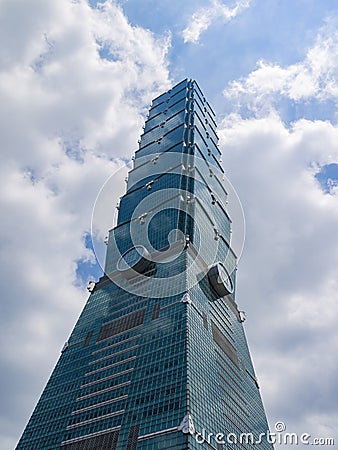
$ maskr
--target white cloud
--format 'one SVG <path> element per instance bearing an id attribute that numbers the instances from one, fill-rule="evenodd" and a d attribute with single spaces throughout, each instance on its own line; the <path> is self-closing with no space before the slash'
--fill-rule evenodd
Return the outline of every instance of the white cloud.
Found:
<path id="1" fill-rule="evenodd" d="M 187 27 L 183 30 L 182 35 L 185 43 L 189 42 L 198 44 L 201 34 L 205 31 L 215 22 L 219 20 L 224 22 L 228 22 L 238 15 L 243 10 L 249 7 L 250 3 L 250 0 L 238 0 L 234 7 L 230 7 L 226 5 L 219 0 L 211 0 L 210 5 L 199 9 L 193 14 L 192 18 Z"/>
<path id="2" fill-rule="evenodd" d="M 336 375 L 338 368 L 337 343 L 338 289 L 338 244 L 336 231 L 338 227 L 338 195 L 324 193 L 314 175 L 321 166 L 338 160 L 338 127 L 323 121 L 299 120 L 287 129 L 276 113 L 263 118 L 243 119 L 237 115 L 228 116 L 219 127 L 224 166 L 242 201 L 247 223 L 247 236 L 242 259 L 239 264 L 237 290 L 237 300 L 240 307 L 246 310 L 248 319 L 245 324 L 250 346 L 256 350 L 253 356 L 260 382 L 271 428 L 277 420 L 285 421 L 288 432 L 309 433 L 314 437 L 337 437 L 336 430 L 338 410 L 335 400 L 337 389 Z"/>
<path id="3" fill-rule="evenodd" d="M 1 343 L 2 400 L 3 414 L 0 419 L 1 449 L 13 448 L 20 435 L 54 363 L 59 350 L 70 331 L 86 298 L 83 288 L 76 287 L 76 261 L 89 260 L 94 256 L 84 247 L 83 236 L 90 228 L 91 212 L 97 192 L 105 180 L 119 165 L 119 158 L 129 158 L 136 148 L 144 113 L 150 100 L 169 86 L 167 56 L 171 36 L 154 36 L 150 31 L 130 25 L 119 7 L 112 2 L 106 2 L 97 9 L 91 9 L 85 1 L 1 0 L 0 27 L 2 31 L 2 45 L 0 51 L 0 131 L 2 142 L 2 158 L 0 173 L 4 188 L 0 191 L 0 205 L 2 216 L 0 231 L 0 258 L 2 269 L 1 327 L 4 338 Z M 100 45 L 106 48 L 106 59 L 99 58 Z"/>
<path id="4" fill-rule="evenodd" d="M 334 114 L 328 116 L 330 120 L 312 120 L 298 119 L 286 125 L 282 121 L 284 105 L 314 103 L 319 108 L 311 107 L 311 117 L 320 117 L 320 112 L 329 102 L 337 105 L 338 83 L 338 33 L 330 20 L 325 27 L 321 29 L 314 44 L 308 51 L 304 60 L 284 67 L 280 64 L 260 61 L 257 68 L 246 77 L 232 81 L 223 93 L 233 109 L 246 114 L 232 113 L 224 118 L 218 129 L 222 145 L 224 166 L 238 192 L 243 204 L 247 225 L 247 238 L 238 272 L 237 301 L 247 312 L 246 328 L 249 342 L 258 353 L 253 355 L 271 428 L 277 420 L 287 424 L 287 432 L 308 433 L 315 437 L 333 437 L 338 440 L 336 425 L 338 409 L 334 400 L 337 390 L 336 374 L 338 369 L 337 346 L 338 286 L 338 243 L 335 230 L 338 226 L 338 198 L 335 180 L 328 180 L 328 189 L 325 193 L 315 175 L 325 166 L 338 161 L 338 128 Z"/>
<path id="5" fill-rule="evenodd" d="M 257 114 L 265 114 L 272 109 L 281 98 L 286 98 L 294 102 L 307 101 L 313 99 L 321 101 L 332 100 L 337 103 L 338 95 L 338 33 L 335 27 L 329 22 L 320 32 L 313 47 L 309 49 L 303 61 L 285 67 L 260 60 L 257 64 L 257 68 L 246 77 L 239 80 L 232 81 L 224 92 L 226 98 L 245 106 Z"/>

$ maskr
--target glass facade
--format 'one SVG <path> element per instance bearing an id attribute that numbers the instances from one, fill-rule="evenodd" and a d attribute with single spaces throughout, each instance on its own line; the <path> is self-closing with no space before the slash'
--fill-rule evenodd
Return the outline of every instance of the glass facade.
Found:
<path id="1" fill-rule="evenodd" d="M 108 234 L 105 274 L 91 289 L 91 293 L 19 442 L 16 450 L 85 450 L 234 449 L 273 448 L 260 434 L 266 433 L 268 427 L 242 324 L 243 318 L 235 302 L 236 256 L 231 248 L 232 223 L 227 211 L 227 194 L 222 183 L 223 171 L 221 167 L 214 113 L 195 81 L 186 79 L 153 101 L 135 156 L 133 169 L 129 173 L 126 194 L 121 198 L 117 224 Z M 249 432 L 248 439 L 239 437 Z"/>

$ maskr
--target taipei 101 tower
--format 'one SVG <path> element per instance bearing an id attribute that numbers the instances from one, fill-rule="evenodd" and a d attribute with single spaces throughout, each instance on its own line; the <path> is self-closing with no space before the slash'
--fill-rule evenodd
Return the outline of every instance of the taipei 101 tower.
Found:
<path id="1" fill-rule="evenodd" d="M 272 450 L 267 438 L 268 426 L 243 327 L 245 316 L 238 308 L 235 297 L 238 254 L 233 244 L 237 228 L 228 203 L 229 192 L 225 184 L 213 110 L 194 80 L 186 79 L 153 100 L 128 178 L 126 191 L 120 200 L 116 226 L 110 229 L 105 241 L 107 246 L 104 276 L 88 286 L 89 298 L 67 342 L 17 446 L 16 450 L 238 450 Z"/>

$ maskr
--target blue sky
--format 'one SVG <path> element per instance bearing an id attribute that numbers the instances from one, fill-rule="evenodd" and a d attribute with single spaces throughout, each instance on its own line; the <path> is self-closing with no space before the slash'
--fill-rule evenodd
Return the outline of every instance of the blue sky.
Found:
<path id="1" fill-rule="evenodd" d="M 1 385 L 0 450 L 14 448 L 57 359 L 59 353 L 87 298 L 86 282 L 100 273 L 89 240 L 93 204 L 102 184 L 134 153 L 150 100 L 187 76 L 196 79 L 216 113 L 224 168 L 242 201 L 247 224 L 247 239 L 238 272 L 238 304 L 248 313 L 245 327 L 270 425 L 283 420 L 289 432 L 310 433 L 314 437 L 335 437 L 338 443 L 337 329 L 338 295 L 338 114 L 338 6 L 336 0 L 236 0 L 157 1 L 145 0 L 87 2 L 83 0 L 0 0 L 1 47 L 0 52 L 0 122 L 2 162 L 0 172 L 4 187 L 1 192 L 0 258 L 2 269 L 1 327 L 3 334 L 0 357 L 2 380 Z M 111 205 L 118 200 L 117 188 Z"/>

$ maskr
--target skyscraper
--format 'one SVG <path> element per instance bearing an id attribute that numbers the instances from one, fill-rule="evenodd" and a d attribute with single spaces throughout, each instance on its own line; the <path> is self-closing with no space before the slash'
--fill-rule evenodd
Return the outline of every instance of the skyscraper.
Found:
<path id="1" fill-rule="evenodd" d="M 105 450 L 210 449 L 253 449 L 253 439 L 264 449 L 272 448 L 263 435 L 268 427 L 243 328 L 244 314 L 238 310 L 235 300 L 236 255 L 232 247 L 232 222 L 228 212 L 226 191 L 222 183 L 223 173 L 213 111 L 194 80 L 185 80 L 153 101 L 127 182 L 127 189 L 120 202 L 117 225 L 108 232 L 105 276 L 89 285 L 90 296 L 83 310 L 17 446 L 17 450 L 78 450 L 101 449 Z"/>

